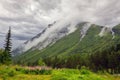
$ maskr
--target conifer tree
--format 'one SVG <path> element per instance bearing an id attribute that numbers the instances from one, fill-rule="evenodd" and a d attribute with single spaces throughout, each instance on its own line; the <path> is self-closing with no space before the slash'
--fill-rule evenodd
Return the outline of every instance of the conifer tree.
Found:
<path id="1" fill-rule="evenodd" d="M 10 26 L 6 37 L 5 45 L 5 49 L 3 55 L 3 63 L 8 64 L 11 62 L 11 51 L 12 47 L 11 42 L 11 28 Z"/>

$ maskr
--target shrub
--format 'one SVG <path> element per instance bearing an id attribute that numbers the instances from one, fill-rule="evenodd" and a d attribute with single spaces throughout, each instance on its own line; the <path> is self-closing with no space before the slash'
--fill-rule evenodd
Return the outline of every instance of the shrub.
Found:
<path id="1" fill-rule="evenodd" d="M 39 59 L 38 61 L 38 65 L 41 66 L 45 66 L 46 65 L 42 59 Z"/>
<path id="2" fill-rule="evenodd" d="M 8 76 L 11 77 L 15 76 L 16 74 L 16 72 L 12 70 L 13 71 L 8 72 Z"/>
<path id="3" fill-rule="evenodd" d="M 52 73 L 52 70 L 48 70 L 42 69 L 41 70 L 37 69 L 29 70 L 31 69 L 20 68 L 16 68 L 16 71 L 18 71 L 24 74 L 37 74 L 44 75 L 48 75 Z"/>

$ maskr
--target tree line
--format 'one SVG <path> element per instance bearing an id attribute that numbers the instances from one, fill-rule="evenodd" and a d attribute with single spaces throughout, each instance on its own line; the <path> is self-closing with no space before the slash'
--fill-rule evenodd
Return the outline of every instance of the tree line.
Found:
<path id="1" fill-rule="evenodd" d="M 95 72 L 100 70 L 101 71 L 106 71 L 112 74 L 116 73 L 120 73 L 120 45 L 117 45 L 116 49 L 115 47 L 113 47 L 107 50 L 105 50 L 101 52 L 100 51 L 98 52 L 92 53 L 94 54 L 88 54 L 90 55 L 86 54 L 82 55 L 78 54 L 80 55 L 77 54 L 66 57 L 65 58 L 56 56 L 52 58 L 48 58 L 44 59 L 44 61 L 48 66 L 52 66 L 54 68 L 75 68 L 79 69 L 83 66 L 85 66 L 89 68 L 90 70 L 95 71 Z"/>

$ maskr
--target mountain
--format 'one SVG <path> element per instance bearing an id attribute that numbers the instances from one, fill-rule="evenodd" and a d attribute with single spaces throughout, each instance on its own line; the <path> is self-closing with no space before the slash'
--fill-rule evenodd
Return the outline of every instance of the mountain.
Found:
<path id="1" fill-rule="evenodd" d="M 34 37 L 27 41 L 23 44 L 14 50 L 13 51 L 13 56 L 23 53 L 31 49 L 33 50 L 38 49 L 40 50 L 48 46 L 48 45 L 52 45 L 53 44 L 58 40 L 65 36 L 66 35 L 70 34 L 70 33 L 75 31 L 76 29 L 76 27 L 71 24 L 67 23 L 69 24 L 62 25 L 62 28 L 61 25 L 59 29 L 58 27 L 59 25 L 60 24 L 55 22 L 57 21 L 53 22 L 53 23 L 48 25 L 48 27 L 44 29 L 38 34 Z M 81 23 L 82 25 L 86 23 Z"/>
<path id="2" fill-rule="evenodd" d="M 47 58 L 51 58 L 56 56 L 59 57 L 64 57 L 74 55 L 87 55 L 92 54 L 97 52 L 101 52 L 105 50 L 112 49 L 110 48 L 115 47 L 120 44 L 120 25 L 118 25 L 112 28 L 101 26 L 93 24 L 86 22 L 83 23 L 80 23 L 73 27 L 76 29 L 73 31 L 69 30 L 70 24 L 67 25 L 60 29 L 56 31 L 57 30 L 52 31 L 50 35 L 44 38 L 43 42 L 42 39 L 42 37 L 47 33 L 46 31 L 50 30 L 49 28 L 45 29 L 42 33 L 40 33 L 39 37 L 34 37 L 31 42 L 31 40 L 26 42 L 26 44 L 27 46 L 29 42 L 30 43 L 32 44 L 32 41 L 39 40 L 37 43 L 38 44 L 31 47 L 22 54 L 18 55 L 15 56 L 14 59 L 16 62 L 26 63 L 24 64 L 30 63 L 34 63 L 38 60 L 42 58 L 44 59 Z M 55 26 L 50 26 L 53 27 Z M 25 46 L 24 47 L 25 49 Z"/>
<path id="3" fill-rule="evenodd" d="M 24 52 L 30 49 L 32 49 L 40 45 L 40 43 L 41 39 L 40 39 L 42 35 L 44 35 L 45 32 L 56 23 L 56 21 L 53 23 L 48 25 L 48 27 L 44 29 L 38 34 L 36 36 L 25 42 L 20 46 L 13 50 L 12 53 L 13 56 L 18 55 L 21 53 L 25 53 Z M 42 45 L 41 47 L 43 47 Z M 36 41 L 37 41 L 37 42 L 36 43 Z M 36 44 L 36 45 L 35 46 L 35 44 Z"/>

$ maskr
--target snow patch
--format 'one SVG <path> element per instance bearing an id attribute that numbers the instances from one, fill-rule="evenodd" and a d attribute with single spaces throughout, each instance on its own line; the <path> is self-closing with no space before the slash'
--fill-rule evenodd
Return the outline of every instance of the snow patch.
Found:
<path id="1" fill-rule="evenodd" d="M 82 41 L 82 40 L 85 36 L 87 32 L 91 26 L 91 23 L 86 23 L 82 28 L 80 31 L 81 32 L 80 35 L 81 36 L 80 41 Z"/>
<path id="2" fill-rule="evenodd" d="M 111 30 L 113 38 L 112 39 L 116 38 L 115 37 L 115 33 L 112 29 L 111 27 Z"/>
<path id="3" fill-rule="evenodd" d="M 112 39 L 116 38 L 115 37 L 115 33 L 112 29 L 112 27 L 103 27 L 100 33 L 99 34 L 100 37 L 103 37 L 104 36 L 106 32 L 111 32 L 112 36 L 113 36 Z"/>
<path id="4" fill-rule="evenodd" d="M 103 37 L 105 32 L 106 32 L 106 28 L 108 27 L 103 27 L 100 33 L 99 34 L 100 37 Z"/>

